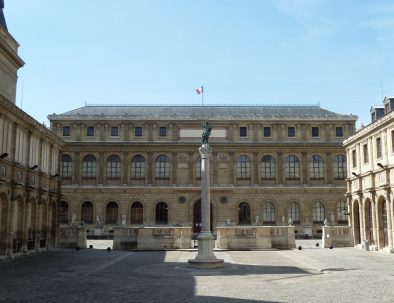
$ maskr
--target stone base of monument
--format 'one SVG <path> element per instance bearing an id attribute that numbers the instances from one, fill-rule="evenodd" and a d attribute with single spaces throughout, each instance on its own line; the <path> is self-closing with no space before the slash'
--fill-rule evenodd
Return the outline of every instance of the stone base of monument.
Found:
<path id="1" fill-rule="evenodd" d="M 213 251 L 214 251 L 215 241 L 213 236 L 211 232 L 201 232 L 198 237 L 198 253 L 195 259 L 188 259 L 189 266 L 196 268 L 202 269 L 206 269 L 223 268 L 224 266 L 224 260 L 216 258 Z"/>

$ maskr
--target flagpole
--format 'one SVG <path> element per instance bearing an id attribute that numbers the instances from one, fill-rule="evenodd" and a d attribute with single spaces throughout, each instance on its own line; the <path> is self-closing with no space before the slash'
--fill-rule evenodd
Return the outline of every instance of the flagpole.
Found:
<path id="1" fill-rule="evenodd" d="M 203 84 L 201 85 L 202 91 L 202 108 L 204 105 L 204 89 Z"/>

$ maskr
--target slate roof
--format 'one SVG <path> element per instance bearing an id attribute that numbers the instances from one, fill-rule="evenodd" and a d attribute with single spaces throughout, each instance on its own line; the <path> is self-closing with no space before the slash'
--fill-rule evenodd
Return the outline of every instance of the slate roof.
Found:
<path id="1" fill-rule="evenodd" d="M 99 119 L 110 120 L 114 119 L 169 120 L 184 120 L 199 119 L 220 120 L 224 119 L 237 120 L 259 120 L 263 119 L 274 120 L 282 119 L 313 120 L 348 120 L 355 121 L 358 116 L 350 115 L 342 115 L 321 108 L 317 105 L 218 105 L 116 105 L 87 105 L 85 106 L 59 115 L 55 114 L 48 116 L 49 120 L 68 120 Z"/>
<path id="2" fill-rule="evenodd" d="M 8 30 L 7 27 L 3 11 L 4 5 L 4 0 L 0 0 L 0 26 L 1 26 L 6 30 Z"/>

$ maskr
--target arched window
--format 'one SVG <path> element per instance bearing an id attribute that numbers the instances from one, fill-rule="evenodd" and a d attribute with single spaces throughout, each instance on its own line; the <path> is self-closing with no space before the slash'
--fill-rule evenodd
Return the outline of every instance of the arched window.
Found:
<path id="1" fill-rule="evenodd" d="M 159 202 L 156 206 L 156 224 L 168 224 L 168 208 L 167 204 L 163 202 Z"/>
<path id="2" fill-rule="evenodd" d="M 107 178 L 119 179 L 121 176 L 121 160 L 119 156 L 115 155 L 111 155 L 107 160 Z"/>
<path id="3" fill-rule="evenodd" d="M 249 205 L 247 202 L 243 202 L 239 204 L 238 211 L 238 224 L 242 225 L 243 224 L 251 224 L 250 206 Z"/>
<path id="4" fill-rule="evenodd" d="M 72 176 L 72 158 L 71 156 L 67 154 L 63 154 L 61 158 L 61 177 L 65 179 L 67 178 L 71 178 Z"/>
<path id="5" fill-rule="evenodd" d="M 87 201 L 82 204 L 81 211 L 81 221 L 82 221 L 87 224 L 92 224 L 93 222 L 93 205 L 91 202 Z"/>
<path id="6" fill-rule="evenodd" d="M 138 202 L 134 202 L 131 206 L 131 217 L 130 215 L 131 220 L 131 224 L 142 224 L 143 222 L 143 207 L 142 203 Z"/>
<path id="7" fill-rule="evenodd" d="M 237 160 L 236 164 L 237 178 L 240 179 L 250 179 L 251 177 L 251 165 L 250 158 L 246 155 L 240 155 Z"/>
<path id="8" fill-rule="evenodd" d="M 271 202 L 266 202 L 264 206 L 263 215 L 263 224 L 266 225 L 274 225 L 276 220 L 275 209 L 275 205 Z"/>
<path id="9" fill-rule="evenodd" d="M 156 162 L 156 178 L 159 179 L 169 179 L 170 175 L 170 162 L 168 157 L 164 155 L 161 155 L 157 157 Z"/>
<path id="10" fill-rule="evenodd" d="M 335 156 L 334 167 L 334 178 L 336 179 L 343 180 L 347 177 L 346 164 L 346 157 L 343 155 L 337 155 Z"/>
<path id="11" fill-rule="evenodd" d="M 93 155 L 89 154 L 90 155 L 86 155 L 83 159 L 82 176 L 84 178 L 96 178 L 97 164 L 96 158 Z"/>
<path id="12" fill-rule="evenodd" d="M 60 206 L 58 209 L 58 223 L 61 224 L 68 224 L 68 203 L 64 201 L 61 201 Z"/>
<path id="13" fill-rule="evenodd" d="M 324 222 L 325 216 L 325 209 L 323 204 L 319 202 L 315 202 L 313 210 L 313 223 L 320 224 Z"/>
<path id="14" fill-rule="evenodd" d="M 342 202 L 337 203 L 337 212 L 338 224 L 348 224 L 348 212 L 347 203 L 344 201 L 340 201 Z"/>
<path id="15" fill-rule="evenodd" d="M 275 161 L 273 157 L 269 155 L 267 155 L 263 157 L 261 163 L 261 178 L 264 179 L 274 179 L 276 174 L 275 173 Z"/>
<path id="16" fill-rule="evenodd" d="M 195 175 L 196 179 L 201 179 L 201 158 L 200 156 L 196 159 L 195 166 Z"/>
<path id="17" fill-rule="evenodd" d="M 290 155 L 286 158 L 285 167 L 285 175 L 287 179 L 299 179 L 300 177 L 300 169 L 299 162 L 298 158 L 294 155 Z"/>
<path id="18" fill-rule="evenodd" d="M 295 224 L 299 224 L 300 222 L 300 210 L 299 206 L 297 202 L 290 202 L 288 206 L 288 219 L 292 219 L 293 223 Z"/>
<path id="19" fill-rule="evenodd" d="M 309 170 L 310 172 L 310 178 L 313 179 L 324 179 L 324 163 L 322 157 L 318 155 L 313 155 L 310 160 Z"/>
<path id="20" fill-rule="evenodd" d="M 131 160 L 131 178 L 134 179 L 144 179 L 145 177 L 145 158 L 141 155 L 135 155 Z"/>
<path id="21" fill-rule="evenodd" d="M 118 221 L 118 204 L 115 202 L 111 202 L 107 204 L 106 211 L 106 223 L 109 224 L 116 224 Z"/>

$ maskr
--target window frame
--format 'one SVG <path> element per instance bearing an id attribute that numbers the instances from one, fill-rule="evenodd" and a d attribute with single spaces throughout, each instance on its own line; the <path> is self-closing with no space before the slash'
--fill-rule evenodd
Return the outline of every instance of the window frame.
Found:
<path id="1" fill-rule="evenodd" d="M 86 131 L 86 135 L 87 137 L 91 137 L 95 136 L 95 127 L 93 126 L 87 126 Z"/>
<path id="2" fill-rule="evenodd" d="M 63 137 L 67 137 L 71 136 L 71 127 L 69 126 L 63 126 L 62 129 L 62 135 Z"/>
<path id="3" fill-rule="evenodd" d="M 170 160 L 168 156 L 162 154 L 157 157 L 155 163 L 155 178 L 158 179 L 170 179 Z"/>
<path id="4" fill-rule="evenodd" d="M 142 126 L 136 126 L 134 130 L 134 133 L 135 137 L 142 137 L 143 135 L 143 130 Z"/>
<path id="5" fill-rule="evenodd" d="M 265 126 L 267 127 L 263 127 L 263 137 L 266 138 L 271 138 L 272 136 L 272 130 L 270 126 Z M 266 130 L 269 134 L 269 135 L 266 134 Z"/>
<path id="6" fill-rule="evenodd" d="M 119 137 L 119 126 L 111 126 L 111 137 Z"/>
<path id="7" fill-rule="evenodd" d="M 121 159 L 118 155 L 114 154 L 111 154 L 107 159 L 106 166 L 106 175 L 107 179 L 120 179 L 121 177 L 121 173 L 122 169 L 121 164 Z"/>
<path id="8" fill-rule="evenodd" d="M 315 126 L 312 126 L 311 129 L 311 137 L 314 138 L 319 138 L 320 136 L 320 128 Z"/>
<path id="9" fill-rule="evenodd" d="M 275 160 L 273 156 L 269 155 L 264 155 L 261 160 L 261 168 L 260 166 L 261 174 L 261 179 L 266 180 L 272 180 L 276 178 L 276 169 Z M 265 159 L 270 159 L 266 161 L 265 160 Z"/>
<path id="10" fill-rule="evenodd" d="M 295 138 L 296 136 L 296 127 L 292 126 L 288 126 L 287 131 L 287 137 L 290 138 Z"/>
<path id="11" fill-rule="evenodd" d="M 167 127 L 165 126 L 160 126 L 159 129 L 159 137 L 166 137 L 167 135 Z"/>
<path id="12" fill-rule="evenodd" d="M 240 127 L 239 128 L 239 137 L 247 137 L 248 133 L 247 128 L 248 127 L 242 126 Z"/>
<path id="13" fill-rule="evenodd" d="M 244 155 L 239 155 L 236 162 L 236 173 L 237 179 L 242 180 L 247 180 L 251 179 L 251 161 L 249 157 L 250 156 Z"/>
<path id="14" fill-rule="evenodd" d="M 312 156 L 309 162 L 309 169 L 310 179 L 315 180 L 320 180 L 324 179 L 324 162 L 323 158 L 319 155 L 312 155 Z"/>
<path id="15" fill-rule="evenodd" d="M 142 155 L 138 154 L 139 155 L 134 155 L 131 160 L 130 173 L 131 180 L 132 179 L 145 179 L 146 175 L 146 170 L 145 159 Z M 143 161 L 138 161 L 138 160 L 142 160 Z"/>
<path id="16" fill-rule="evenodd" d="M 337 126 L 336 129 L 336 137 L 339 138 L 343 138 L 344 136 L 344 128 L 341 126 Z M 340 135 L 337 134 L 340 133 Z"/>
<path id="17" fill-rule="evenodd" d="M 286 157 L 285 164 L 285 179 L 292 180 L 299 180 L 300 178 L 300 162 L 297 156 L 295 155 L 289 155 Z M 295 160 L 292 163 L 291 159 Z"/>

